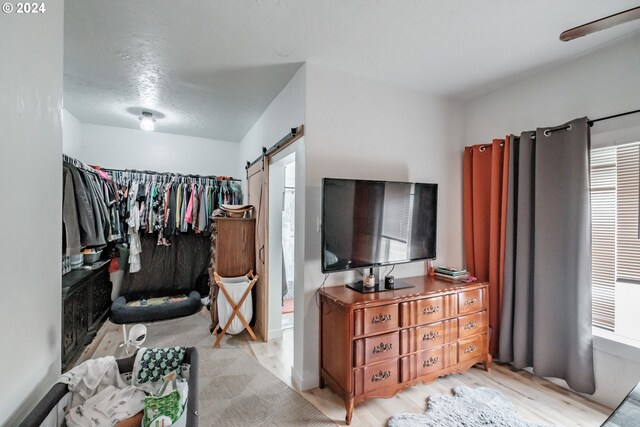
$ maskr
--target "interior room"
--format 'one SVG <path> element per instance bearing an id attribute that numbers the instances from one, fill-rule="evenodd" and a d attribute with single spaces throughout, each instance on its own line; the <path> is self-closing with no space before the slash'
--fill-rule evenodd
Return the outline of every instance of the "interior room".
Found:
<path id="1" fill-rule="evenodd" d="M 151 1 L 48 0 L 34 3 L 6 2 L 0 20 L 1 160 L 2 228 L 6 244 L 0 259 L 4 297 L 0 301 L 4 365 L 10 368 L 0 392 L 0 426 L 119 425 L 502 426 L 637 426 L 640 397 L 640 343 L 636 303 L 640 292 L 640 5 L 637 1 L 438 2 L 432 1 Z"/>

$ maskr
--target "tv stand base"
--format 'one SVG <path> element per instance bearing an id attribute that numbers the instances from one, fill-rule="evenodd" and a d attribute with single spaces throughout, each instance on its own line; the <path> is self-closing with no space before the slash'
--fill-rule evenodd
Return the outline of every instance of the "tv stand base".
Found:
<path id="1" fill-rule="evenodd" d="M 414 287 L 414 286 L 396 279 L 394 285 L 394 289 L 389 289 L 385 288 L 383 282 L 377 282 L 374 287 L 369 288 L 364 286 L 362 281 L 346 284 L 346 287 L 356 291 L 364 294 L 371 293 L 389 291 Z"/>

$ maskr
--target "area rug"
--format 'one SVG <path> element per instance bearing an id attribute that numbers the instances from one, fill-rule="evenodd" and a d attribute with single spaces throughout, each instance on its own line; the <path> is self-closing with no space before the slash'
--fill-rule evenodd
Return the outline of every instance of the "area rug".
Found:
<path id="1" fill-rule="evenodd" d="M 549 427 L 524 420 L 520 416 L 510 400 L 497 390 L 484 387 L 474 388 L 459 386 L 453 389 L 454 396 L 432 396 L 428 398 L 426 414 L 412 414 L 406 413 L 393 416 L 388 422 L 388 427 L 474 427 L 478 426 L 505 427 Z"/>
<path id="2" fill-rule="evenodd" d="M 337 425 L 310 403 L 265 368 L 246 351 L 246 340 L 236 337 L 225 338 L 221 348 L 213 348 L 213 338 L 209 333 L 209 319 L 198 313 L 184 318 L 146 324 L 148 331 L 145 347 L 192 346 L 198 348 L 199 364 L 199 426 L 324 426 Z"/>

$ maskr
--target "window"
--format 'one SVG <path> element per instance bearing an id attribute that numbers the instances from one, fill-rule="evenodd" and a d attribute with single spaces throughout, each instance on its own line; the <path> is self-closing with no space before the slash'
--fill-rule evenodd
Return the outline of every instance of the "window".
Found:
<path id="1" fill-rule="evenodd" d="M 630 338 L 640 339 L 640 334 L 637 330 L 637 302 L 640 297 L 640 236 L 639 232 L 640 164 L 640 142 L 622 145 L 593 149 L 591 153 L 592 251 L 593 325 Z"/>

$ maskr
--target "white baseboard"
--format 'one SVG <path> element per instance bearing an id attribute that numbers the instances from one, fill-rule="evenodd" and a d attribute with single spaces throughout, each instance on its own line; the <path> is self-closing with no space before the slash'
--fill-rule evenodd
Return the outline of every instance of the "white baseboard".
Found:
<path id="1" fill-rule="evenodd" d="M 293 366 L 291 368 L 291 381 L 293 386 L 296 391 L 300 392 L 302 389 L 301 387 L 302 383 L 302 379 L 300 375 L 296 372 Z"/>

